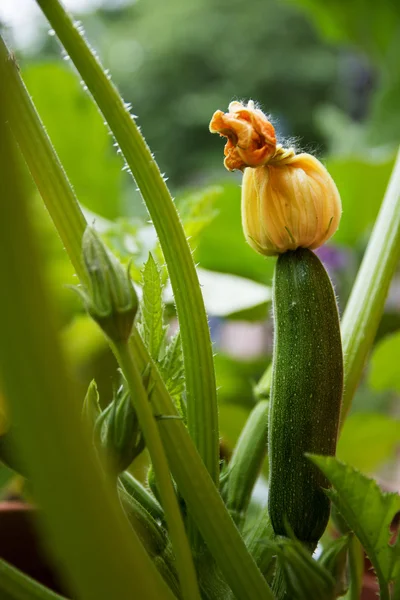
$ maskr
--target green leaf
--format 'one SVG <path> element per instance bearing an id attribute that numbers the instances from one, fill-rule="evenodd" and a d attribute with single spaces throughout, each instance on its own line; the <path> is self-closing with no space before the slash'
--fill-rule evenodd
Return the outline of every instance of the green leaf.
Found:
<path id="1" fill-rule="evenodd" d="M 97 108 L 81 87 L 74 73 L 65 67 L 56 64 L 48 63 L 30 66 L 24 70 L 24 79 L 28 89 L 33 98 L 59 156 L 80 200 L 86 207 L 104 217 L 112 219 L 120 215 L 121 188 L 122 174 L 121 170 L 122 162 L 117 156 L 112 146 L 112 141 Z"/>
<path id="2" fill-rule="evenodd" d="M 184 374 L 183 355 L 180 334 L 179 330 L 172 338 L 166 349 L 165 354 L 159 363 L 164 382 L 169 392 L 174 399 L 180 398 L 185 388 Z"/>
<path id="3" fill-rule="evenodd" d="M 320 468 L 333 485 L 333 489 L 326 491 L 350 527 L 358 537 L 370 559 L 376 572 L 379 581 L 382 600 L 389 599 L 388 586 L 394 575 L 394 568 L 396 563 L 400 558 L 400 546 L 399 542 L 394 546 L 389 546 L 389 528 L 394 516 L 400 509 L 400 495 L 393 493 L 383 493 L 374 480 L 369 479 L 353 468 L 342 463 L 332 457 L 310 456 L 311 460 Z"/>
<path id="4" fill-rule="evenodd" d="M 368 382 L 372 388 L 379 391 L 381 390 L 392 389 L 400 393 L 400 372 L 398 362 L 398 357 L 400 353 L 400 331 L 382 339 L 376 346 L 373 352 L 370 364 L 370 369 L 368 377 Z"/>
<path id="5" fill-rule="evenodd" d="M 141 306 L 141 315 L 140 322 L 138 326 L 150 354 L 155 361 L 159 360 L 161 348 L 165 338 L 166 328 L 163 323 L 163 315 L 164 309 L 162 299 L 162 287 L 160 271 L 150 252 L 149 257 L 143 269 L 143 296 Z"/>
<path id="6" fill-rule="evenodd" d="M 396 448 L 400 441 L 400 421 L 381 413 L 353 413 L 346 420 L 339 441 L 337 449 L 337 455 L 338 459 L 364 472 L 372 473 L 375 469 L 385 461 L 394 456 Z"/>

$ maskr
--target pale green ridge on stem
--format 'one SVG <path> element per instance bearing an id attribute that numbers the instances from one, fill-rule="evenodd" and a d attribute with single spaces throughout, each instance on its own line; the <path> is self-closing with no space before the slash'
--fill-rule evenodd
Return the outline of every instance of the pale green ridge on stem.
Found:
<path id="1" fill-rule="evenodd" d="M 0 99 L 0 179 L 2 183 L 2 200 L 0 204 L 0 270 L 2 278 L 2 292 L 0 296 L 0 329 L 2 333 L 0 348 L 0 363 L 1 379 L 11 416 L 16 445 L 32 481 L 36 500 L 43 510 L 43 524 L 49 545 L 57 555 L 57 561 L 72 589 L 82 600 L 131 599 L 133 590 L 139 586 L 143 599 L 163 598 L 172 600 L 174 596 L 158 573 L 135 533 L 130 527 L 97 461 L 91 441 L 81 419 L 80 409 L 63 358 L 57 337 L 54 315 L 42 281 L 37 250 L 28 221 L 27 202 L 19 186 L 21 179 L 14 155 L 14 147 L 6 125 L 6 112 L 1 102 L 10 101 L 5 85 Z"/>
<path id="2" fill-rule="evenodd" d="M 399 150 L 386 193 L 360 268 L 343 316 L 341 327 L 344 361 L 344 391 L 341 418 L 341 427 L 349 411 L 354 394 L 361 377 L 367 356 L 372 346 L 383 310 L 390 284 L 400 258 L 400 150 Z"/>
<path id="3" fill-rule="evenodd" d="M 143 197 L 155 227 L 167 265 L 177 309 L 183 348 L 187 399 L 187 421 L 189 431 L 213 481 L 218 485 L 219 471 L 219 437 L 216 387 L 212 347 L 205 309 L 197 274 L 189 246 L 180 220 L 167 186 L 151 153 L 133 118 L 119 94 L 81 33 L 80 28 L 75 25 L 58 0 L 36 0 L 46 16 L 104 116 L 123 154 Z"/>
<path id="4" fill-rule="evenodd" d="M 47 588 L 0 558 L 0 597 L 4 600 L 66 600 L 65 598 Z"/>
<path id="5" fill-rule="evenodd" d="M 127 342 L 112 343 L 113 350 L 127 382 L 131 395 L 131 399 L 137 414 L 150 456 L 163 506 L 166 520 L 176 559 L 176 566 L 180 581 L 183 600 L 200 600 L 200 595 L 197 583 L 197 579 L 190 548 L 168 466 L 157 424 L 139 371 Z"/>
<path id="6" fill-rule="evenodd" d="M 246 600 L 253 600 L 258 597 L 273 600 L 271 592 L 247 549 L 203 463 L 182 421 L 174 420 L 162 421 L 161 434 L 173 476 L 208 546 L 231 588 L 237 597 Z M 80 260 L 81 252 L 81 240 L 86 224 L 77 202 L 71 202 L 71 194 L 75 197 L 63 170 L 60 171 L 60 162 L 52 158 L 53 154 L 39 147 L 52 144 L 44 131 L 36 137 L 32 137 L 33 130 L 32 121 L 40 121 L 23 85 L 20 81 L 18 86 L 10 86 L 8 92 L 10 102 L 19 108 L 10 112 L 10 126 L 31 172 L 35 173 L 46 182 L 41 191 L 42 198 L 54 222 L 57 211 L 69 221 L 69 213 L 79 212 L 81 215 L 72 215 L 78 229 L 73 235 L 68 229 L 60 228 L 59 233 L 80 279 L 83 284 L 86 276 Z M 150 363 L 154 387 L 152 391 L 152 404 L 159 415 L 177 415 L 175 406 L 156 367 L 136 330 L 130 341 L 136 363 L 139 369 L 144 370 Z M 27 112 L 28 117 L 25 128 L 19 128 L 18 114 L 27 106 L 33 108 Z M 62 182 L 58 196 L 54 195 L 53 183 L 57 177 Z M 17 68 L 14 68 L 10 76 L 20 79 Z M 83 226 L 78 225 L 83 218 Z"/>

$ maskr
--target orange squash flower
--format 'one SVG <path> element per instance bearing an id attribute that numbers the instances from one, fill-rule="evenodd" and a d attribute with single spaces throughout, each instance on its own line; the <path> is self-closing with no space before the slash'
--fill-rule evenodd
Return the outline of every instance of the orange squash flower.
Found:
<path id="1" fill-rule="evenodd" d="M 249 244 L 260 254 L 271 256 L 301 247 L 315 249 L 324 244 L 337 230 L 341 215 L 341 200 L 335 183 L 322 163 L 310 154 L 304 153 L 296 154 L 293 149 L 285 149 L 276 142 L 274 127 L 260 109 L 250 100 L 246 107 L 238 102 L 232 102 L 229 106 L 229 112 L 216 111 L 211 119 L 210 131 L 227 138 L 224 152 L 226 168 L 231 171 L 238 169 L 243 171 L 242 195 L 242 222 L 245 236 Z"/>

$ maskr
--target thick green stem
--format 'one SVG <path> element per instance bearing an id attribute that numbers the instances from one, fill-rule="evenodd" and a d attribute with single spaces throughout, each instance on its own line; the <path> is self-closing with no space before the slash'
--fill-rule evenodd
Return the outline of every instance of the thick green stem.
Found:
<path id="1" fill-rule="evenodd" d="M 2 333 L 0 348 L 0 369 L 2 383 L 13 423 L 15 444 L 33 484 L 36 499 L 43 509 L 43 522 L 49 547 L 56 553 L 57 562 L 71 588 L 83 599 L 116 598 L 130 600 L 134 589 L 140 586 L 143 598 L 150 600 L 156 598 L 173 599 L 173 595 L 160 576 L 133 530 L 129 526 L 116 498 L 99 467 L 90 438 L 84 427 L 71 380 L 68 375 L 57 336 L 55 318 L 44 288 L 37 252 L 28 218 L 27 201 L 20 187 L 21 177 L 14 159 L 14 148 L 6 124 L 6 111 L 2 103 L 10 102 L 6 83 L 0 95 L 0 179 L 2 183 L 2 198 L 0 204 L 0 270 L 2 277 L 2 292 L 0 296 L 0 329 Z"/>
<path id="2" fill-rule="evenodd" d="M 211 341 L 204 304 L 195 267 L 189 246 L 177 212 L 166 184 L 147 145 L 126 105 L 82 35 L 80 28 L 75 25 L 58 0 L 36 0 L 49 21 L 104 116 L 122 152 L 140 190 L 154 224 L 166 262 L 173 290 L 179 320 L 184 358 L 187 399 L 187 420 L 189 431 L 213 480 L 217 485 L 219 476 L 219 440 L 216 385 Z"/>
<path id="3" fill-rule="evenodd" d="M 139 371 L 133 357 L 129 344 L 125 342 L 113 344 L 114 352 L 123 372 L 131 393 L 131 397 L 135 408 L 151 459 L 167 523 L 175 554 L 183 598 L 190 600 L 199 600 L 200 596 L 198 588 L 196 574 L 191 553 L 177 499 L 172 482 L 167 461 L 155 418 Z"/>
<path id="4" fill-rule="evenodd" d="M 242 525 L 249 502 L 255 484 L 267 452 L 268 412 L 269 401 L 260 401 L 255 407 L 251 413 L 239 438 L 228 466 L 224 485 L 226 505 L 238 525 Z"/>
<path id="5" fill-rule="evenodd" d="M 2 600 L 65 600 L 65 598 L 43 586 L 6 562 L 0 559 L 0 596 Z"/>
<path id="6" fill-rule="evenodd" d="M 349 411 L 354 394 L 361 377 L 367 356 L 372 346 L 382 313 L 391 281 L 400 259 L 400 149 L 399 151 L 388 187 L 366 251 L 343 316 L 341 326 L 344 360 L 344 392 L 341 417 L 342 426 Z"/>
<path id="7" fill-rule="evenodd" d="M 244 600 L 252 600 L 260 596 L 267 600 L 272 597 L 269 589 L 251 557 L 197 451 L 183 423 L 177 420 L 160 421 L 162 438 L 173 475 L 193 517 L 197 519 L 197 524 L 212 554 L 236 596 Z M 46 180 L 48 185 L 42 187 L 41 195 L 54 222 L 58 209 L 68 221 L 68 213 L 79 212 L 81 216 L 75 215 L 76 231 L 73 236 L 69 230 L 62 228 L 58 231 L 80 278 L 85 283 L 85 275 L 81 265 L 81 239 L 86 225 L 81 226 L 82 216 L 77 202 L 72 202 L 69 183 L 58 162 L 48 153 L 46 162 L 38 163 L 36 157 L 42 155 L 33 151 L 42 145 L 50 145 L 50 141 L 44 132 L 36 138 L 32 137 L 32 121 L 35 117 L 40 122 L 35 111 L 32 115 L 25 129 L 18 126 L 18 111 L 10 111 L 10 126 L 31 172 L 38 171 L 42 179 L 46 177 L 46 171 L 51 174 Z M 174 404 L 155 365 L 136 330 L 130 341 L 136 363 L 141 371 L 151 364 L 154 387 L 152 394 L 152 403 L 156 412 L 161 415 L 177 414 Z M 19 86 L 9 86 L 9 100 L 22 111 L 29 97 L 23 85 L 19 82 Z M 51 186 L 57 175 L 62 182 L 58 196 L 53 195 L 54 190 Z M 15 64 L 10 76 L 20 79 Z"/>
<path id="8" fill-rule="evenodd" d="M 80 279 L 86 277 L 81 262 L 81 240 L 86 223 L 74 193 L 56 153 L 50 142 L 44 127 L 19 74 L 18 67 L 13 57 L 8 51 L 0 35 L 0 69 L 1 81 L 7 82 L 9 101 L 7 108 L 9 121 L 17 142 L 20 146 L 33 178 L 40 193 L 46 200 L 53 221 Z M 64 197 L 68 201 L 64 205 L 59 202 L 59 197 Z M 47 169 L 49 163 L 55 164 L 57 168 Z M 29 139 L 29 144 L 23 141 Z"/>

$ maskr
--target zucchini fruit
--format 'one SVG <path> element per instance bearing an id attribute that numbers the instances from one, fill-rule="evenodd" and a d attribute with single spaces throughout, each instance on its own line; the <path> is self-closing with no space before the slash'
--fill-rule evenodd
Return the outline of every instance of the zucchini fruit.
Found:
<path id="1" fill-rule="evenodd" d="M 268 505 L 272 525 L 276 535 L 291 535 L 292 531 L 297 539 L 314 547 L 326 528 L 330 511 L 330 503 L 322 488 L 329 488 L 329 480 L 306 458 L 305 453 L 335 455 L 343 387 L 343 359 L 339 320 L 335 294 L 327 272 L 316 255 L 308 249 L 300 248 L 280 255 L 276 264 L 273 295 L 274 319 L 275 324 L 273 366 L 269 420 L 269 457 L 270 481 Z"/>

